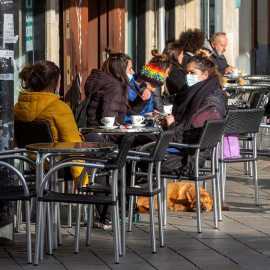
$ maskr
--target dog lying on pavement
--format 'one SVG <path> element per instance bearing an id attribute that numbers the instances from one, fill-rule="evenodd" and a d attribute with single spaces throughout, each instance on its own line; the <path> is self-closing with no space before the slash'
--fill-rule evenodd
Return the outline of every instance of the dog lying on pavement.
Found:
<path id="1" fill-rule="evenodd" d="M 196 199 L 195 184 L 187 182 L 179 182 L 175 183 L 167 183 L 167 208 L 171 211 L 196 211 Z M 212 210 L 213 204 L 213 199 L 211 195 L 204 189 L 200 187 L 200 198 L 201 212 L 207 212 Z M 143 197 L 139 196 L 137 204 L 139 208 L 141 213 L 149 212 L 149 201 L 148 197 Z M 157 211 L 157 198 L 155 198 L 155 208 Z M 229 207 L 222 207 L 222 210 L 229 210 Z"/>

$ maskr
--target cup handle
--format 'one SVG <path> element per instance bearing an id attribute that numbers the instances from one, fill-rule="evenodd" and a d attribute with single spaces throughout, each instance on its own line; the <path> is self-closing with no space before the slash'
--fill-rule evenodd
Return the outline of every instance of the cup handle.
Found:
<path id="1" fill-rule="evenodd" d="M 102 117 L 101 121 L 104 125 L 104 119 Z"/>
<path id="2" fill-rule="evenodd" d="M 143 118 L 142 116 L 142 123 L 145 119 L 144 116 Z"/>

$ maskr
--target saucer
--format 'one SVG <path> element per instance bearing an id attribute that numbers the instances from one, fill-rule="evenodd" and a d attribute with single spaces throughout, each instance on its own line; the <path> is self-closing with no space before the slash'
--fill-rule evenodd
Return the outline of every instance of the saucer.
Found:
<path id="1" fill-rule="evenodd" d="M 99 126 L 100 128 L 107 129 L 115 129 L 119 126 Z"/>
<path id="2" fill-rule="evenodd" d="M 146 125 L 147 124 L 128 124 L 128 126 L 138 127 L 142 127 Z"/>

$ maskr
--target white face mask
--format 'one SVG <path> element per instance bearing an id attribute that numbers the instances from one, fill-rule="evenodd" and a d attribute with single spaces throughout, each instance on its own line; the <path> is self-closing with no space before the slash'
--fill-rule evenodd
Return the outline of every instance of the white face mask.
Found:
<path id="1" fill-rule="evenodd" d="M 129 80 L 131 80 L 133 77 L 134 76 L 128 73 L 126 73 Z"/>
<path id="2" fill-rule="evenodd" d="M 199 82 L 198 79 L 198 75 L 193 75 L 187 74 L 186 77 L 186 83 L 188 87 L 190 87 Z"/>

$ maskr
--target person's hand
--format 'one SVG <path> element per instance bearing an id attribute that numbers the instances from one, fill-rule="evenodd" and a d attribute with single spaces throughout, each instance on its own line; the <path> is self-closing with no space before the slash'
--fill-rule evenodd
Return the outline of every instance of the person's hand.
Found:
<path id="1" fill-rule="evenodd" d="M 147 82 L 145 82 L 146 85 L 148 90 L 153 91 L 151 92 L 155 92 L 155 91 L 157 87 L 151 83 Z"/>
<path id="2" fill-rule="evenodd" d="M 141 96 L 143 100 L 147 100 L 151 98 L 151 91 L 149 89 L 145 88 L 142 90 L 142 92 Z"/>
<path id="3" fill-rule="evenodd" d="M 232 66 L 230 66 L 225 69 L 225 74 L 231 73 L 233 69 L 236 69 L 236 67 Z"/>
<path id="4" fill-rule="evenodd" d="M 166 116 L 165 114 L 164 120 L 165 118 L 168 127 L 173 123 L 175 122 L 175 118 L 174 117 L 172 114 L 167 114 Z"/>
<path id="5" fill-rule="evenodd" d="M 212 51 L 210 54 L 210 52 L 206 50 L 200 49 L 200 52 L 204 55 L 201 55 L 209 58 L 213 53 Z"/>
<path id="6" fill-rule="evenodd" d="M 145 115 L 147 115 L 155 117 L 160 115 L 160 112 L 156 110 L 153 110 L 155 111 L 145 113 Z"/>
<path id="7" fill-rule="evenodd" d="M 165 118 L 164 118 L 160 120 L 156 120 L 156 121 L 163 129 L 167 128 L 167 122 Z"/>

